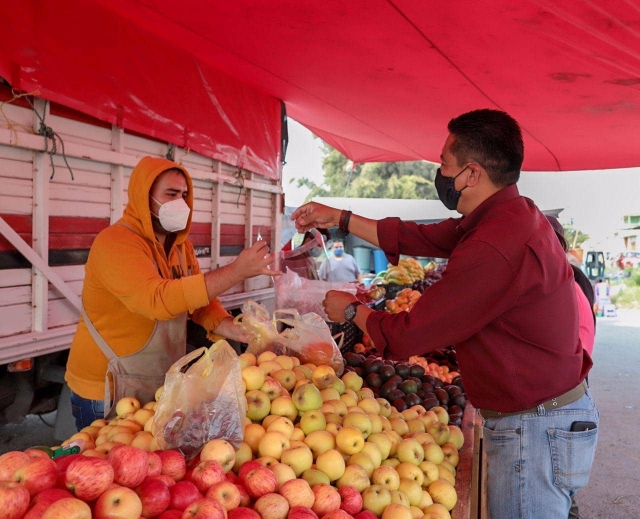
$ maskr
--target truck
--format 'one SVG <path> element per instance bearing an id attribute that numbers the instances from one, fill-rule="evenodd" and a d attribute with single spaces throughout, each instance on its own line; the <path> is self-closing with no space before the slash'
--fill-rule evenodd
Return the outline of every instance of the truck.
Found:
<path id="1" fill-rule="evenodd" d="M 68 350 L 78 322 L 85 263 L 93 240 L 100 231 L 119 219 L 127 202 L 127 184 L 133 168 L 143 156 L 167 157 L 185 166 L 192 176 L 194 189 L 194 209 L 190 236 L 203 272 L 228 264 L 259 237 L 270 242 L 273 251 L 279 243 L 283 205 L 281 180 L 221 161 L 142 133 L 131 131 L 39 97 L 20 97 L 5 83 L 0 85 L 0 178 L 3 187 L 0 191 L 0 424 L 21 422 L 27 414 L 48 412 L 58 408 L 56 431 L 68 429 L 70 410 L 64 378 Z M 219 298 L 231 313 L 237 313 L 245 300 L 254 299 L 272 309 L 276 298 L 270 277 L 260 276 L 233 287 Z M 53 140 L 39 134 L 43 119 L 55 133 Z M 65 432 L 55 435 L 64 439 Z"/>

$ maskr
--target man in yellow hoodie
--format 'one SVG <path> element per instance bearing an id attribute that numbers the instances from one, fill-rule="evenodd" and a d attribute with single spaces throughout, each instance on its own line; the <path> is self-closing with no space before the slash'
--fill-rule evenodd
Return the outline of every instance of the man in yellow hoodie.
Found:
<path id="1" fill-rule="evenodd" d="M 267 267 L 275 261 L 266 243 L 260 241 L 244 251 L 230 264 L 205 274 L 201 273 L 192 244 L 188 239 L 193 205 L 193 191 L 191 179 L 186 169 L 166 159 L 144 157 L 133 170 L 128 187 L 129 201 L 120 220 L 98 234 L 91 248 L 86 266 L 82 297 L 83 313 L 71 346 L 66 375 L 66 380 L 72 392 L 72 408 L 78 430 L 112 412 L 111 405 L 124 397 L 135 397 L 141 400 L 151 400 L 156 388 L 163 384 L 166 370 L 185 353 L 187 314 L 206 330 L 213 341 L 220 336 L 244 342 L 244 334 L 216 297 L 243 280 L 263 274 L 278 275 Z"/>

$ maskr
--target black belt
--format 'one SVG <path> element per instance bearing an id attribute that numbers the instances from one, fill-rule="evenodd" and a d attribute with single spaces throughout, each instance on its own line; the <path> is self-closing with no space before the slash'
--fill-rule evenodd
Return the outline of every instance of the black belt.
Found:
<path id="1" fill-rule="evenodd" d="M 573 389 L 562 395 L 545 402 L 541 404 L 545 410 L 554 410 L 563 407 L 580 399 L 586 393 L 586 382 L 583 381 Z M 484 409 L 480 409 L 479 412 L 482 417 L 486 419 L 491 419 L 524 414 L 538 413 L 538 406 L 526 410 L 515 412 L 500 412 Z"/>

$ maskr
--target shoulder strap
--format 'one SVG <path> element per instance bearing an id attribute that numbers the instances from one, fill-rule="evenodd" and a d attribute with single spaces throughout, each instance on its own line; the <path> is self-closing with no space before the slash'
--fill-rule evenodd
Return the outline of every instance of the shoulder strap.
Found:
<path id="1" fill-rule="evenodd" d="M 118 357 L 112 349 L 108 345 L 101 336 L 86 313 L 86 312 L 82 303 L 81 308 L 81 312 L 85 323 L 92 337 L 98 346 L 106 357 L 110 361 Z"/>

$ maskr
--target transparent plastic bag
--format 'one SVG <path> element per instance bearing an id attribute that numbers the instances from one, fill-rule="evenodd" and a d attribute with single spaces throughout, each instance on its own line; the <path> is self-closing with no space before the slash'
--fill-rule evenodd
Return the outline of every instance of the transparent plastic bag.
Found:
<path id="1" fill-rule="evenodd" d="M 275 279 L 276 297 L 276 308 L 296 309 L 300 314 L 314 313 L 319 315 L 325 320 L 329 320 L 322 305 L 328 291 L 335 290 L 346 292 L 356 295 L 357 291 L 357 286 L 349 282 L 331 282 L 305 279 L 299 276 L 296 272 L 286 269 L 286 271 Z"/>
<path id="2" fill-rule="evenodd" d="M 231 346 L 224 340 L 219 340 L 208 349 L 203 347 L 183 357 L 173 364 L 166 374 L 164 388 L 158 403 L 152 427 L 153 434 L 162 449 L 178 449 L 189 459 L 195 457 L 207 441 L 218 438 L 226 440 L 238 448 L 243 440 L 244 432 L 244 419 L 246 415 L 246 401 L 242 385 L 241 366 L 239 358 Z"/>
<path id="3" fill-rule="evenodd" d="M 281 252 L 280 263 L 282 270 L 287 269 L 295 273 L 303 279 L 314 280 L 319 280 L 319 275 L 318 271 L 322 263 L 328 256 L 328 254 L 322 234 L 316 229 L 311 229 L 305 236 L 310 235 L 312 239 L 291 250 Z"/>
<path id="4" fill-rule="evenodd" d="M 252 300 L 246 300 L 242 307 L 242 313 L 234 318 L 234 323 L 242 326 L 248 336 L 248 346 L 247 351 L 257 356 L 266 351 L 282 352 L 282 347 L 280 344 L 280 335 L 277 329 L 277 325 L 273 319 L 265 306 Z"/>

